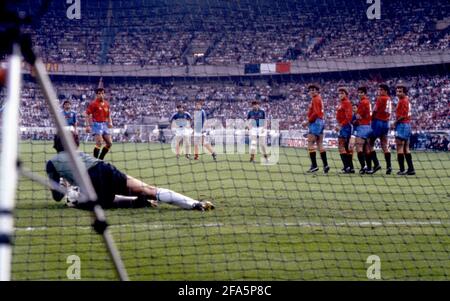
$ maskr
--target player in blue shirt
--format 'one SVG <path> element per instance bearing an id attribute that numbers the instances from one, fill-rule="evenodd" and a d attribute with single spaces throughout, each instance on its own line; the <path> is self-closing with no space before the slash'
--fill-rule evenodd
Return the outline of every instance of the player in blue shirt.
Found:
<path id="1" fill-rule="evenodd" d="M 203 104 L 203 100 L 198 100 L 195 105 L 194 118 L 194 160 L 198 160 L 199 156 L 199 143 L 203 146 L 210 152 L 212 156 L 214 161 L 216 161 L 216 154 L 209 141 L 209 135 L 204 129 L 207 118 L 205 110 L 202 108 Z"/>
<path id="2" fill-rule="evenodd" d="M 74 132 L 77 133 L 77 127 L 78 123 L 77 120 L 77 116 L 76 112 L 72 111 L 71 108 L 71 103 L 69 100 L 65 100 L 63 103 L 63 114 L 66 120 L 66 122 L 68 126 L 72 126 L 74 128 Z"/>
<path id="3" fill-rule="evenodd" d="M 249 111 L 247 115 L 248 126 L 250 133 L 250 154 L 251 152 L 250 162 L 254 163 L 254 161 L 256 151 L 258 143 L 262 152 L 266 162 L 267 162 L 268 158 L 266 150 L 266 144 L 267 132 L 265 128 L 266 123 L 265 122 L 266 115 L 264 110 L 260 109 L 260 104 L 258 100 L 254 100 L 252 103 L 252 110 Z"/>
<path id="4" fill-rule="evenodd" d="M 184 111 L 184 106 L 181 104 L 177 104 L 177 112 L 172 115 L 169 121 L 171 124 L 171 129 L 175 134 L 176 152 L 176 156 L 178 160 L 180 153 L 180 146 L 182 142 L 185 146 L 185 154 L 186 158 L 190 159 L 190 139 L 192 130 L 191 125 L 192 118 L 190 114 Z"/>

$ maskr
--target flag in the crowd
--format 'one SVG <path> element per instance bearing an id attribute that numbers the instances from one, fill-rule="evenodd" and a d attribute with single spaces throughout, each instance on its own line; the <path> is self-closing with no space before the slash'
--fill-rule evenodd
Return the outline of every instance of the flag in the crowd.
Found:
<path id="1" fill-rule="evenodd" d="M 280 62 L 276 63 L 272 63 L 254 64 L 246 64 L 244 70 L 245 74 L 265 74 L 286 73 L 290 73 L 291 71 L 291 63 L 289 62 Z"/>
<path id="2" fill-rule="evenodd" d="M 245 74 L 256 74 L 260 73 L 260 64 L 246 64 L 245 67 Z"/>
<path id="3" fill-rule="evenodd" d="M 275 63 L 270 63 L 272 64 L 262 64 L 260 65 L 260 69 L 262 74 L 270 73 L 274 73 L 278 72 L 276 70 L 277 67 Z"/>
<path id="4" fill-rule="evenodd" d="M 276 64 L 276 72 L 279 73 L 290 73 L 291 69 L 291 63 L 289 62 L 281 62 Z"/>

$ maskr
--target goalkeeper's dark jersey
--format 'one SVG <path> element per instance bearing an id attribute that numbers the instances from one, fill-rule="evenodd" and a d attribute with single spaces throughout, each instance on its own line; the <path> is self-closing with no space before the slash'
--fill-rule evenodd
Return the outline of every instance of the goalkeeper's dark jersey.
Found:
<path id="1" fill-rule="evenodd" d="M 127 176 L 112 165 L 79 151 L 79 155 L 87 170 L 90 179 L 97 195 L 97 202 L 104 208 L 108 208 L 112 206 L 116 194 L 117 195 L 128 195 L 127 180 Z M 61 177 L 67 180 L 72 185 L 77 185 L 71 167 L 68 154 L 64 151 L 59 153 L 47 162 L 46 169 L 49 178 L 57 183 Z M 52 190 L 52 195 L 54 200 L 59 201 L 65 196 L 56 190 Z M 88 206 L 91 204 L 87 203 L 84 205 Z"/>
<path id="2" fill-rule="evenodd" d="M 75 185 L 75 178 L 73 173 L 73 169 L 71 165 L 68 153 L 64 151 L 62 151 L 50 159 L 47 163 L 46 167 L 46 171 L 50 179 L 59 182 L 59 178 L 61 177 L 67 180 L 71 185 Z M 100 160 L 93 157 L 83 152 L 78 152 L 79 155 L 87 170 L 100 162 Z"/>
<path id="3" fill-rule="evenodd" d="M 49 178 L 55 182 L 59 182 L 60 178 L 64 178 L 66 180 L 72 185 L 77 185 L 75 182 L 75 177 L 73 173 L 73 169 L 67 152 L 63 151 L 57 154 L 48 161 L 46 165 L 46 172 Z M 101 161 L 83 152 L 78 152 L 79 155 L 87 170 L 96 165 Z M 53 199 L 58 200 L 62 199 L 63 195 L 56 191 L 52 190 Z"/>

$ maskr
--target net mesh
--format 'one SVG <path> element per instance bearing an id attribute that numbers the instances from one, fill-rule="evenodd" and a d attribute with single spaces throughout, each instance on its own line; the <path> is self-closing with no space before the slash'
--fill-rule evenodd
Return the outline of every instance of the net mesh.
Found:
<path id="1" fill-rule="evenodd" d="M 94 149 L 94 135 L 85 131 L 87 106 L 96 98 L 94 88 L 103 86 L 110 105 L 112 146 L 104 159 L 122 172 L 153 186 L 169 189 L 198 200 L 210 200 L 216 207 L 206 212 L 187 210 L 162 202 L 155 208 L 113 208 L 106 211 L 108 223 L 131 280 L 245 280 L 410 279 L 448 279 L 450 268 L 449 254 L 450 192 L 448 184 L 450 163 L 449 149 L 449 1 L 409 1 L 381 2 L 381 19 L 369 19 L 370 5 L 362 1 L 145 1 L 106 1 L 80 0 L 70 4 L 55 0 L 38 24 L 24 29 L 32 35 L 36 50 L 46 63 L 61 104 L 68 100 L 77 116 L 81 150 L 92 156 Z M 19 182 L 15 211 L 15 241 L 13 249 L 12 278 L 17 280 L 58 279 L 118 279 L 101 237 L 92 230 L 91 212 L 67 207 L 67 197 L 55 203 L 49 190 L 23 177 Z M 342 174 L 335 110 L 339 107 L 338 86 L 346 86 L 353 105 L 358 105 L 357 87 L 367 86 L 369 100 L 374 107 L 380 82 L 388 85 L 393 103 L 392 122 L 398 102 L 394 87 L 400 82 L 407 84 L 412 118 L 410 144 L 416 175 L 398 176 L 395 129 L 389 129 L 388 136 L 393 172 L 386 176 L 386 162 L 378 139 L 375 146 L 382 169 L 373 175 L 358 175 L 360 165 L 354 152 L 355 174 Z M 20 113 L 20 157 L 25 167 L 45 177 L 45 165 L 56 153 L 53 148 L 54 124 L 38 86 L 29 70 L 25 67 Z M 307 173 L 311 163 L 308 151 L 308 128 L 304 126 L 311 101 L 307 91 L 309 83 L 319 83 L 323 103 L 325 128 L 323 141 L 330 171 L 325 175 L 320 155 L 317 151 L 318 173 Z M 171 118 L 180 103 L 194 118 L 196 100 L 201 100 L 209 123 L 203 139 L 172 127 Z M 265 136 L 243 126 L 255 99 L 259 101 L 268 122 Z M 211 145 L 217 155 L 217 162 L 201 142 L 198 160 L 194 160 L 194 145 L 201 139 Z M 20 9 L 33 12 L 40 5 L 40 1 L 25 1 Z M 175 153 L 175 134 L 184 134 L 179 159 Z M 259 142 L 266 144 L 270 162 L 266 165 Z M 250 162 L 251 147 L 256 147 L 255 163 Z M 106 189 L 115 190 L 114 184 L 105 180 Z M 4 88 L 0 95 L 3 103 L 7 92 Z"/>

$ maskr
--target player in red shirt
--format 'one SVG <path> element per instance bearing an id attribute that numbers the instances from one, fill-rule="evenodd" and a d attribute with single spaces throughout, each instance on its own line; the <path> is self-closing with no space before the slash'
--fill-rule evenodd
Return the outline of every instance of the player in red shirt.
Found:
<path id="1" fill-rule="evenodd" d="M 91 132 L 91 126 L 95 138 L 94 157 L 103 160 L 112 145 L 112 141 L 109 129 L 113 127 L 110 111 L 110 107 L 108 103 L 105 98 L 105 92 L 103 88 L 98 88 L 95 90 L 96 94 L 96 99 L 90 103 L 86 111 L 86 123 L 86 132 Z M 103 141 L 105 142 L 105 146 L 103 148 L 100 153 Z"/>
<path id="2" fill-rule="evenodd" d="M 389 96 L 389 87 L 384 84 L 380 84 L 378 88 L 378 95 L 375 106 L 373 110 L 372 119 L 372 136 L 370 140 L 370 158 L 374 164 L 373 170 L 367 170 L 366 174 L 372 174 L 376 172 L 381 169 L 381 167 L 377 158 L 376 153 L 374 148 L 376 139 L 380 138 L 381 147 L 384 153 L 385 158 L 386 162 L 386 174 L 392 174 L 391 159 L 391 155 L 389 150 L 388 139 L 389 123 L 391 112 L 391 100 Z"/>
<path id="3" fill-rule="evenodd" d="M 358 94 L 359 102 L 356 113 L 354 122 L 355 128 L 356 143 L 356 148 L 358 160 L 361 166 L 359 173 L 361 174 L 365 174 L 367 170 L 371 170 L 370 149 L 368 142 L 372 132 L 371 125 L 371 106 L 370 101 L 367 96 L 367 87 L 362 86 L 357 89 Z M 365 157 L 367 152 L 367 158 Z"/>
<path id="4" fill-rule="evenodd" d="M 340 100 L 340 104 L 336 112 L 336 118 L 337 122 L 336 131 L 339 133 L 338 138 L 338 148 L 342 162 L 344 167 L 342 171 L 345 173 L 354 173 L 354 169 L 352 160 L 353 154 L 353 150 L 349 146 L 350 141 L 352 134 L 353 129 L 352 124 L 353 111 L 352 104 L 348 97 L 348 93 L 347 89 L 343 87 L 338 87 L 338 95 Z"/>
<path id="5" fill-rule="evenodd" d="M 307 116 L 309 121 L 304 123 L 304 126 L 308 125 L 309 129 L 308 138 L 308 149 L 311 161 L 311 166 L 308 172 L 311 173 L 318 171 L 319 167 L 318 169 L 316 158 L 316 145 L 320 153 L 324 168 L 324 173 L 328 173 L 329 169 L 327 158 L 326 150 L 323 146 L 324 116 L 323 107 L 323 103 L 320 94 L 320 89 L 318 85 L 312 84 L 308 86 L 308 92 L 312 99 Z"/>
<path id="6" fill-rule="evenodd" d="M 411 134 L 411 115 L 410 104 L 409 99 L 407 95 L 407 88 L 403 85 L 398 85 L 396 88 L 396 94 L 399 100 L 397 105 L 396 112 L 396 120 L 394 125 L 395 127 L 396 135 L 397 157 L 400 169 L 400 171 L 396 174 L 401 175 L 415 175 L 415 172 L 409 147 L 409 141 Z M 408 167 L 408 171 L 405 171 L 404 159 L 406 159 Z"/>

